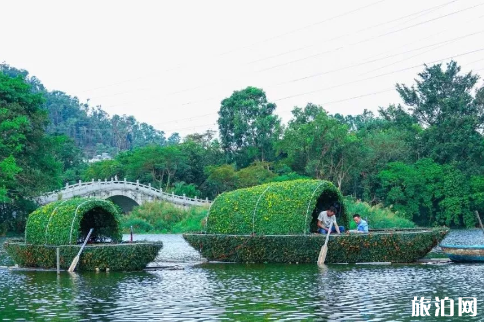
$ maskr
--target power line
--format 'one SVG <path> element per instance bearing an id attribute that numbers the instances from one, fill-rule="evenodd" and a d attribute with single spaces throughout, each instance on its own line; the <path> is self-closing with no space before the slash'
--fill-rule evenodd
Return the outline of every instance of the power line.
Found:
<path id="1" fill-rule="evenodd" d="M 270 88 L 272 87 L 308 79 L 349 69 L 372 63 L 379 61 L 411 52 L 439 45 L 451 43 L 480 33 L 484 32 L 484 30 L 458 37 L 448 40 L 421 47 L 398 53 L 386 56 L 381 58 L 368 60 L 355 64 L 339 68 L 298 78 L 289 80 L 272 85 L 268 85 L 267 87 Z M 217 96 L 213 96 L 208 98 L 200 100 L 183 103 L 176 106 L 183 106 L 190 105 L 203 102 L 221 99 Z M 417 56 L 438 48 L 438 47 L 407 58 L 384 66 L 385 67 L 391 66 L 406 60 Z M 123 105 L 123 103 L 106 106 L 107 108 L 112 107 Z M 142 101 L 138 101 L 135 103 L 144 102 Z M 478 19 L 482 18 L 484 16 L 480 16 Z M 144 100 L 147 101 L 152 101 L 150 100 Z"/>
<path id="2" fill-rule="evenodd" d="M 344 48 L 349 47 L 373 40 L 405 30 L 428 23 L 460 13 L 480 6 L 484 5 L 484 3 L 483 3 L 457 11 L 431 19 L 426 21 L 393 31 L 382 34 L 360 41 L 344 46 L 344 45 L 338 48 L 332 50 L 321 52 L 302 58 L 280 64 L 259 70 L 258 72 L 261 72 L 277 68 L 282 67 L 295 63 L 320 56 L 331 52 L 335 52 Z"/>
<path id="3" fill-rule="evenodd" d="M 425 12 L 425 14 L 429 13 L 428 11 L 432 12 L 443 7 L 460 0 L 452 0 L 452 1 L 431 8 L 416 12 L 406 16 L 398 18 L 382 23 L 381 23 L 352 32 L 329 39 L 319 40 L 324 42 L 336 40 L 350 35 L 354 35 L 367 30 L 384 25 L 404 19 L 411 16 L 416 15 L 420 13 Z M 314 44 L 302 47 L 267 57 L 249 62 L 248 64 L 251 64 L 269 59 L 275 58 L 287 54 L 310 48 L 321 44 L 318 43 Z M 417 16 L 418 17 L 421 15 Z"/>
<path id="4" fill-rule="evenodd" d="M 360 43 L 378 38 L 383 35 L 380 35 L 375 37 L 362 41 L 344 46 L 338 48 L 323 52 L 304 58 L 285 63 L 256 71 L 257 73 L 262 72 L 301 61 L 318 56 L 328 53 L 337 51 Z M 205 84 L 190 88 L 168 93 L 163 95 L 162 97 L 181 93 L 186 92 L 197 89 L 202 88 L 223 82 L 225 80 L 219 80 L 209 84 Z M 468 10 L 481 5 L 483 5 L 479 4 L 472 7 L 468 8 L 455 12 L 426 21 L 388 33 L 388 34 L 405 30 L 412 27 L 426 23 L 464 11 Z M 454 0 L 447 3 L 418 12 L 419 13 L 431 10 L 436 10 L 436 9 L 454 2 L 458 1 L 460 0 Z M 100 97 L 106 97 L 120 95 L 136 91 L 125 91 L 123 92 L 117 93 L 110 95 L 105 95 Z M 123 105 L 123 103 L 106 106 L 111 107 Z M 370 29 L 376 26 L 372 26 L 361 30 Z M 398 18 L 396 20 L 400 20 L 403 18 Z M 415 13 L 409 16 L 417 14 Z M 144 101 L 150 101 L 150 99 Z M 247 76 L 250 72 L 246 74 Z M 390 22 L 386 22 L 385 24 Z"/>
<path id="5" fill-rule="evenodd" d="M 310 25 L 293 30 L 279 35 L 268 38 L 258 42 L 252 44 L 248 46 L 240 47 L 236 49 L 226 52 L 221 55 L 223 55 L 244 49 L 250 48 L 257 45 L 285 36 L 316 26 L 341 17 L 351 14 L 378 4 L 386 1 L 388 0 L 381 0 L 372 3 L 368 5 L 352 10 L 346 12 L 342 14 L 334 16 L 324 20 L 314 23 Z"/>
<path id="6" fill-rule="evenodd" d="M 287 81 L 276 84 L 281 85 L 308 79 L 340 71 L 372 63 L 393 57 L 405 54 L 427 48 L 432 47 L 443 44 L 445 45 L 474 35 L 479 34 L 484 32 L 484 30 L 481 31 L 452 39 L 418 48 L 395 54 L 391 55 L 381 58 L 369 60 L 358 63 L 340 68 L 318 73 Z M 442 47 L 440 46 L 437 47 L 414 56 L 408 57 L 403 60 L 378 68 L 379 69 L 390 66 L 395 64 L 417 56 L 430 51 Z M 378 69 L 373 69 L 371 72 L 373 71 Z"/>
<path id="7" fill-rule="evenodd" d="M 378 4 L 388 0 L 379 0 L 368 5 L 354 9 L 338 15 L 329 18 L 312 24 L 307 26 L 302 27 L 289 31 L 285 33 L 270 37 L 255 43 L 234 49 L 227 52 L 221 53 L 217 55 L 217 57 L 224 56 L 233 52 L 237 52 L 241 50 L 250 48 L 257 45 L 291 34 L 298 32 L 329 21 L 351 14 Z M 113 84 L 109 84 L 86 90 L 77 93 L 83 93 L 93 91 L 99 89 L 110 87 L 122 84 L 141 79 L 148 78 L 154 76 L 142 76 L 131 79 L 124 80 Z M 166 72 L 175 70 L 187 65 L 180 65 L 173 68 L 163 70 L 162 72 Z M 156 73 L 151 73 L 147 75 L 153 75 Z"/>
<path id="8" fill-rule="evenodd" d="M 396 64 L 410 59 L 429 52 L 442 47 L 449 44 L 466 38 L 472 36 L 483 33 L 484 31 L 484 30 L 482 30 L 477 32 L 469 34 L 446 41 L 442 42 L 433 45 L 431 46 L 440 45 L 438 46 L 430 49 L 421 53 L 408 57 L 405 58 L 396 62 L 382 66 L 379 67 L 371 70 L 371 71 L 358 75 L 360 76 L 370 74 L 374 72 Z"/>
<path id="9" fill-rule="evenodd" d="M 330 105 L 361 98 L 371 96 L 377 95 L 383 93 L 389 92 L 395 90 L 395 88 L 388 88 L 382 90 L 360 95 L 338 100 L 330 101 L 319 104 L 325 106 Z M 191 129 L 213 125 L 217 126 L 217 123 L 210 123 L 196 126 L 192 126 L 180 128 L 157 130 L 163 132 L 168 131 L 175 132 L 187 129 Z M 443 61 L 450 58 L 453 58 L 484 50 L 484 48 L 480 49 L 453 56 L 438 60 L 426 63 L 429 64 Z M 178 121 L 195 119 L 202 116 L 214 115 L 218 113 L 211 113 L 183 119 L 176 120 L 169 122 L 164 123 L 173 123 Z M 421 65 L 414 66 L 403 69 L 389 73 L 376 76 L 371 78 L 378 77 L 418 67 L 421 67 Z M 87 128 L 88 131 L 106 131 L 109 129 L 93 128 Z M 364 79 L 344 84 L 337 85 L 337 87 L 366 80 Z M 484 70 L 484 68 L 474 70 L 474 73 L 479 71 Z M 484 59 L 480 59 L 472 62 L 473 63 L 478 62 L 484 60 Z M 289 110 L 284 108 L 283 110 L 279 110 L 279 112 L 284 112 Z M 289 97 L 273 100 L 276 101 L 286 99 Z M 76 125 L 71 125 L 66 128 L 74 128 Z M 308 93 L 301 93 L 303 94 L 293 95 L 292 97 L 306 94 Z M 158 124 L 165 124 L 163 123 L 157 123 L 153 124 L 149 124 L 152 126 Z"/>
<path id="10" fill-rule="evenodd" d="M 408 70 L 416 68 L 421 67 L 426 64 L 431 64 L 444 61 L 448 59 L 452 59 L 458 57 L 464 56 L 469 54 L 479 52 L 484 50 L 484 48 L 479 49 L 452 56 L 437 60 L 421 64 L 416 65 L 387 73 L 378 75 L 371 77 L 350 82 L 312 91 L 298 94 L 282 98 L 272 100 L 275 101 L 279 101 L 294 97 L 300 96 L 312 93 L 326 90 L 331 89 L 364 81 L 371 79 L 389 75 Z M 374 92 L 367 94 L 356 96 L 351 98 L 334 101 L 323 103 L 323 105 L 327 105 L 363 97 L 375 95 L 381 93 L 388 92 L 395 89 L 391 88 L 380 91 Z M 188 119 L 192 120 L 201 117 L 212 115 L 216 115 L 218 113 L 211 113 L 198 116 L 194 116 Z M 478 62 L 484 59 L 480 59 L 473 62 Z M 182 121 L 187 119 L 181 119 Z M 177 121 L 175 120 L 170 123 Z"/>
<path id="11" fill-rule="evenodd" d="M 273 101 L 279 101 L 284 100 L 295 97 L 301 96 L 318 92 L 322 91 L 336 88 L 356 83 L 389 75 L 408 70 L 419 67 L 422 67 L 422 64 L 413 66 L 394 71 L 374 76 L 358 80 L 337 85 L 320 89 L 315 90 L 292 95 L 278 99 Z M 476 50 L 471 51 L 461 54 L 455 55 L 445 58 L 426 63 L 426 64 L 430 64 L 447 60 L 477 52 L 484 51 L 484 47 Z"/>

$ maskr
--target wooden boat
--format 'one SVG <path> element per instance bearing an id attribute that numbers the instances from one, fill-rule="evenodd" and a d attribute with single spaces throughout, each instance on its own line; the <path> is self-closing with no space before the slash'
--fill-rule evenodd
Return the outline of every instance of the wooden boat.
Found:
<path id="1" fill-rule="evenodd" d="M 112 271 L 131 271 L 142 270 L 146 265 L 154 260 L 162 247 L 162 243 L 148 243 L 140 242 L 126 243 L 118 243 L 96 244 L 86 245 L 80 257 L 77 269 L 83 271 L 103 270 L 108 269 Z M 27 244 L 23 241 L 9 240 L 4 243 L 4 247 L 9 255 L 21 267 L 28 267 L 32 268 L 36 267 L 50 269 L 55 269 L 57 264 L 56 257 L 56 248 L 60 248 L 60 269 L 68 269 L 73 259 L 80 250 L 81 245 L 62 245 L 56 246 Z"/>
<path id="2" fill-rule="evenodd" d="M 209 261 L 270 263 L 316 263 L 321 247 L 324 243 L 325 235 L 316 234 L 300 235 L 235 235 L 213 234 L 183 234 L 185 239 L 193 248 L 197 250 Z M 434 229 L 416 229 L 371 231 L 367 234 L 353 234 L 331 235 L 328 244 L 328 251 L 325 263 L 346 263 L 379 262 L 405 263 L 414 262 L 423 257 L 443 239 L 448 232 L 448 228 L 438 228 Z"/>
<path id="3" fill-rule="evenodd" d="M 282 182 L 274 182 L 263 185 L 221 193 L 212 204 L 206 221 L 205 234 L 183 234 L 185 240 L 208 260 L 237 262 L 316 263 L 322 246 L 325 241 L 325 235 L 315 234 L 318 215 L 322 211 L 334 206 L 338 225 L 349 227 L 349 219 L 341 193 L 331 182 L 320 180 L 294 180 Z M 448 231 L 447 227 L 436 229 L 415 229 L 378 231 L 373 229 L 369 234 L 330 235 L 326 263 L 384 262 L 412 262 L 424 256 L 443 239 Z"/>
<path id="4" fill-rule="evenodd" d="M 81 244 L 88 238 L 88 244 L 84 248 L 77 266 L 78 270 L 98 270 L 109 269 L 113 271 L 125 271 L 140 270 L 155 259 L 163 244 L 159 242 L 139 242 L 131 243 L 121 242 L 122 236 L 119 218 L 119 212 L 112 202 L 106 200 L 90 198 L 78 198 L 68 200 L 53 202 L 37 209 L 28 216 L 24 240 L 7 240 L 4 244 L 4 249 L 19 266 L 26 267 L 57 268 L 57 247 L 60 254 L 60 267 L 65 269 L 69 267 L 81 248 Z M 88 231 L 93 227 L 93 233 L 89 236 Z"/>
<path id="5" fill-rule="evenodd" d="M 457 262 L 484 262 L 484 245 L 440 245 L 442 250 L 452 261 Z"/>

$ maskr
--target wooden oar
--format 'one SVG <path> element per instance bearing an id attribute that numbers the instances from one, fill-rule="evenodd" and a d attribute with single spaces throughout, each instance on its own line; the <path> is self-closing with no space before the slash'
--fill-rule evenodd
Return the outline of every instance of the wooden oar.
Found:
<path id="1" fill-rule="evenodd" d="M 80 250 L 77 255 L 73 260 L 68 270 L 68 272 L 73 272 L 75 269 L 77 265 L 81 254 L 93 230 L 93 228 L 91 228 Z"/>
<path id="2" fill-rule="evenodd" d="M 475 211 L 476 216 L 478 220 L 482 230 L 483 230 L 483 234 L 484 232 L 484 227 L 479 215 L 478 211 Z"/>
<path id="3" fill-rule="evenodd" d="M 319 267 L 320 266 L 324 264 L 328 249 L 328 246 L 327 246 L 330 234 L 332 229 L 333 223 L 334 222 L 331 222 L 324 244 L 321 248 L 317 263 Z"/>

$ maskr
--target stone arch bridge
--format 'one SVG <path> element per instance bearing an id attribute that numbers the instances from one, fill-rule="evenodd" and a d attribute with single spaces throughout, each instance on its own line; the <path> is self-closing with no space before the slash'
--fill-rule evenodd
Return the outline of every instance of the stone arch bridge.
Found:
<path id="1" fill-rule="evenodd" d="M 172 193 L 167 193 L 160 189 L 153 188 L 151 184 L 145 185 L 138 182 L 140 181 L 132 182 L 124 180 L 120 181 L 112 178 L 109 182 L 108 180 L 100 181 L 102 180 L 85 182 L 80 181 L 72 185 L 67 184 L 63 189 L 51 192 L 37 198 L 37 201 L 42 205 L 55 201 L 69 199 L 75 197 L 95 197 L 110 200 L 121 207 L 125 213 L 131 211 L 134 206 L 140 205 L 146 202 L 157 200 L 163 200 L 182 207 L 199 206 L 211 206 L 211 201 L 207 199 L 199 199 L 176 195 Z"/>

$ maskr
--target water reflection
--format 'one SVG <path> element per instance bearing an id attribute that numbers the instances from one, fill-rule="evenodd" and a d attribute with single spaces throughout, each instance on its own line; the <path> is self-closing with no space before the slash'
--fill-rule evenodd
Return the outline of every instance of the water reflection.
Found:
<path id="1" fill-rule="evenodd" d="M 0 269 L 0 315 L 3 320 L 52 321 L 64 320 L 79 321 L 259 321 L 264 320 L 291 321 L 420 321 L 426 318 L 412 317 L 412 301 L 414 296 L 427 298 L 448 297 L 456 301 L 460 297 L 477 297 L 478 317 L 459 318 L 468 321 L 484 321 L 483 309 L 484 265 L 474 264 L 416 265 L 328 265 L 321 268 L 314 264 L 252 264 L 200 263 L 200 255 L 188 246 L 179 235 L 149 236 L 161 239 L 165 246 L 158 256 L 161 261 L 175 264 L 172 268 L 154 271 L 129 273 L 86 273 L 70 275 L 64 272 L 59 276 L 54 272 L 15 271 Z M 433 315 L 427 320 L 432 321 L 436 319 Z M 434 314 L 435 306 L 429 311 Z"/>

